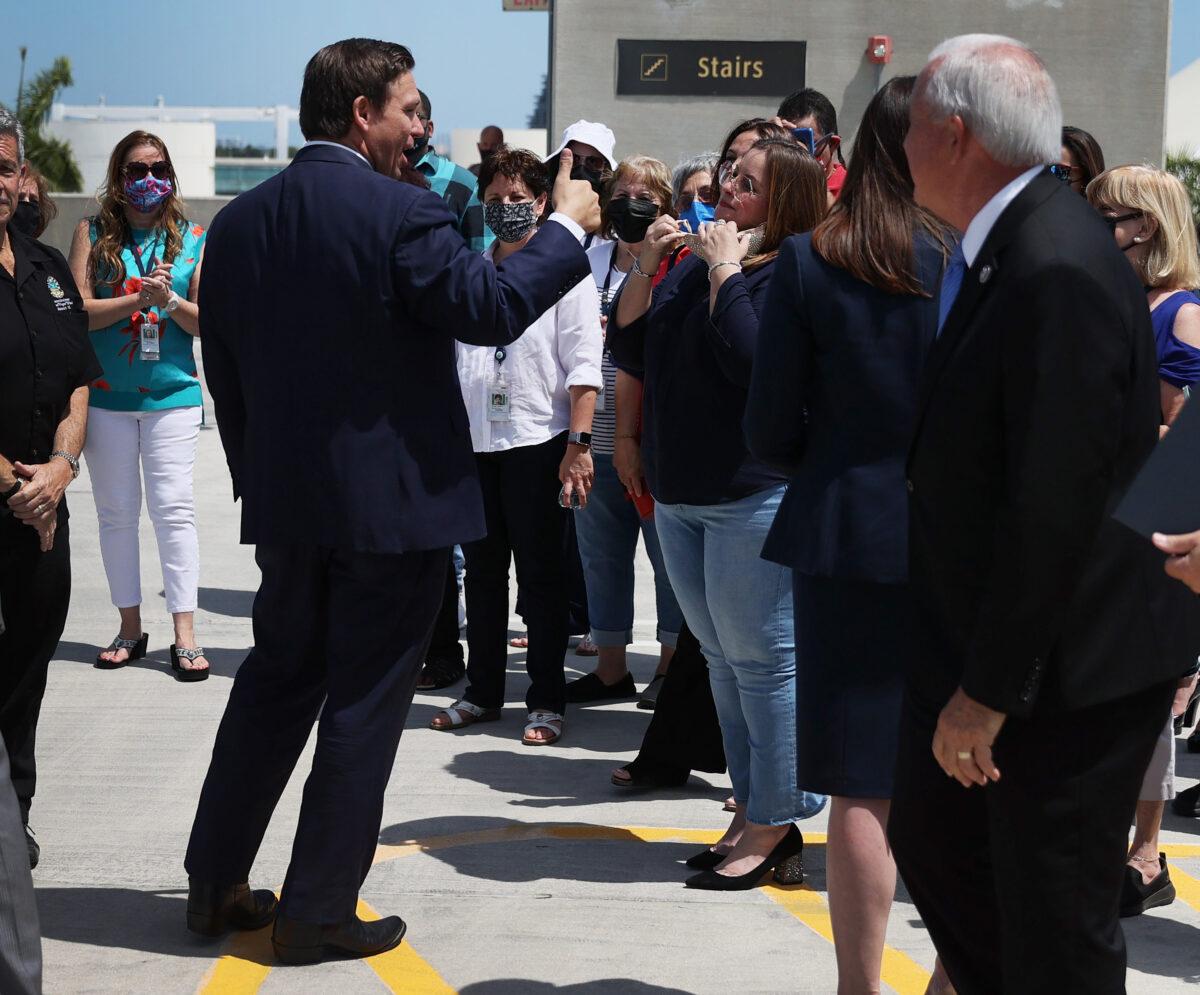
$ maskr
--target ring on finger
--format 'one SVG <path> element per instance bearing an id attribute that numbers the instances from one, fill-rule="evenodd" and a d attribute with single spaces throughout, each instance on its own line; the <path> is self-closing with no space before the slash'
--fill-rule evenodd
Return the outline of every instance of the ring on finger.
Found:
<path id="1" fill-rule="evenodd" d="M 969 760 L 973 758 L 973 753 L 970 751 L 957 751 L 956 756 L 958 760 Z"/>

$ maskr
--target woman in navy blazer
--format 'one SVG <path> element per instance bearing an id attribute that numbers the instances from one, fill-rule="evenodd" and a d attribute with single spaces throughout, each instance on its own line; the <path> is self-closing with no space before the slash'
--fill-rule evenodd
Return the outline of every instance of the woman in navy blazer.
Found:
<path id="1" fill-rule="evenodd" d="M 886 925 L 897 873 L 884 836 L 894 769 L 903 677 L 908 657 L 907 508 L 904 466 L 915 415 L 921 369 L 937 330 L 939 282 L 950 239 L 948 230 L 912 202 L 912 183 L 903 149 L 913 77 L 893 79 L 875 96 L 863 117 L 841 198 L 812 233 L 791 238 L 782 246 L 763 313 L 744 425 L 750 452 L 767 463 L 792 468 L 793 478 L 768 537 L 763 557 L 794 569 L 798 783 L 832 796 L 827 857 L 828 884 L 841 990 L 878 991 Z"/>

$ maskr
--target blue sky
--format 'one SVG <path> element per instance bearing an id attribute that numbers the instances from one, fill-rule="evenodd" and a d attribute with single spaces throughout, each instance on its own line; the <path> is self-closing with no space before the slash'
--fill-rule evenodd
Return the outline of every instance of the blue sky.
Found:
<path id="1" fill-rule="evenodd" d="M 432 98 L 440 138 L 452 127 L 478 127 L 490 122 L 522 126 L 535 101 L 546 66 L 547 14 L 501 12 L 501 0 L 173 0 L 166 3 L 88 0 L 41 0 L 6 10 L 0 52 L 0 100 L 12 102 L 19 74 L 18 45 L 29 46 L 29 67 L 34 72 L 62 53 L 71 58 L 76 84 L 60 98 L 71 103 L 93 103 L 102 95 L 112 104 L 151 103 L 161 94 L 168 104 L 297 104 L 305 60 L 323 44 L 352 35 L 386 38 L 408 44 L 416 59 L 416 81 Z M 1200 57 L 1200 0 L 1174 0 L 1170 67 L 1172 73 Z M 220 136 L 269 143 L 271 126 L 220 125 Z"/>

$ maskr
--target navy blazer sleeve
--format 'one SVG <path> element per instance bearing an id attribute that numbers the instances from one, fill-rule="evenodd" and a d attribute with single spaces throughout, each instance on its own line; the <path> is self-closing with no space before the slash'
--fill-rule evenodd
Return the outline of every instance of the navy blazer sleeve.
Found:
<path id="1" fill-rule="evenodd" d="M 619 369 L 639 379 L 643 379 L 645 368 L 644 354 L 649 315 L 653 312 L 658 288 L 654 288 L 649 306 L 645 313 L 627 326 L 621 326 L 617 324 L 616 316 L 623 290 L 628 283 L 628 279 L 622 284 L 610 305 L 605 343 L 614 364 Z"/>
<path id="2" fill-rule="evenodd" d="M 512 342 L 591 271 L 587 257 L 578 241 L 565 227 L 553 221 L 547 222 L 528 244 L 497 267 L 466 246 L 440 199 L 432 197 L 413 197 L 400 224 L 393 253 L 393 273 L 398 298 L 406 303 L 417 319 L 427 328 L 450 328 L 458 340 L 475 345 L 498 345 Z"/>
<path id="3" fill-rule="evenodd" d="M 800 463 L 806 445 L 805 391 L 813 366 L 813 342 L 796 241 L 788 238 L 781 247 L 770 282 L 762 315 L 744 422 L 744 429 L 748 448 L 755 457 L 773 466 L 793 469 Z"/>
<path id="4" fill-rule="evenodd" d="M 718 291 L 708 324 L 708 336 L 720 369 L 731 382 L 740 387 L 749 387 L 760 327 L 759 310 L 767 282 L 764 275 L 760 275 L 760 282 L 752 287 L 744 273 L 738 272 L 727 278 Z"/>

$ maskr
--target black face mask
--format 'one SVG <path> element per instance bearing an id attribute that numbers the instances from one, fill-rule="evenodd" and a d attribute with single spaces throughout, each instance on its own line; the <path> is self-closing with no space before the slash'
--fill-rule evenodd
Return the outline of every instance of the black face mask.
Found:
<path id="1" fill-rule="evenodd" d="M 610 201 L 608 208 L 608 217 L 612 228 L 619 240 L 628 244 L 637 244 L 643 240 L 649 227 L 657 217 L 659 212 L 657 204 L 647 201 L 626 196 Z"/>
<path id="2" fill-rule="evenodd" d="M 22 201 L 17 204 L 9 223 L 18 231 L 30 237 L 36 237 L 41 223 L 41 215 L 38 203 L 33 201 Z"/>
<path id="3" fill-rule="evenodd" d="M 593 170 L 586 168 L 582 162 L 576 161 L 573 164 L 570 176 L 572 180 L 586 180 L 593 188 L 597 194 L 601 193 L 603 184 L 604 176 L 602 172 Z"/>

